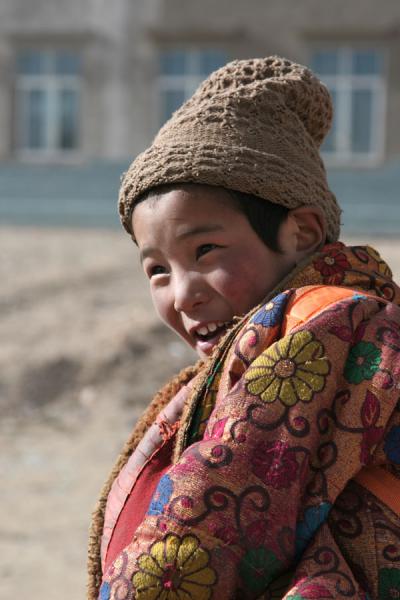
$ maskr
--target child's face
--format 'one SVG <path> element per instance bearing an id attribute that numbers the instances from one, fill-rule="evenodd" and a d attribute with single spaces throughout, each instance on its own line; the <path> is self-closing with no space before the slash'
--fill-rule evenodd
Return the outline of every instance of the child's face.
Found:
<path id="1" fill-rule="evenodd" d="M 150 281 L 151 294 L 157 311 L 162 320 L 188 343 L 202 357 L 209 355 L 232 321 L 233 317 L 243 315 L 262 300 L 294 265 L 295 259 L 289 252 L 279 254 L 269 249 L 260 239 L 250 225 L 245 215 L 241 213 L 225 190 L 204 186 L 191 185 L 178 188 L 148 199 L 138 204 L 133 213 L 132 226 L 139 249 L 144 270 Z"/>

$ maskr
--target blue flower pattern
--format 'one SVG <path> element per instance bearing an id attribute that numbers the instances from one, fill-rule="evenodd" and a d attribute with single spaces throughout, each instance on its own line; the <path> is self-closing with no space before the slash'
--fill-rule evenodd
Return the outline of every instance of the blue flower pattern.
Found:
<path id="1" fill-rule="evenodd" d="M 165 506 L 168 502 L 172 494 L 173 490 L 173 483 L 169 475 L 165 474 L 160 480 L 151 500 L 147 515 L 161 515 Z"/>
<path id="2" fill-rule="evenodd" d="M 295 544 L 296 548 L 296 557 L 299 558 L 321 524 L 325 523 L 332 506 L 330 502 L 324 502 L 316 506 L 308 507 L 305 511 L 304 516 L 304 520 L 297 523 Z"/>
<path id="3" fill-rule="evenodd" d="M 384 446 L 384 451 L 388 458 L 388 459 L 397 464 L 400 464 L 400 426 L 393 426 L 390 430 L 386 436 Z"/>
<path id="4" fill-rule="evenodd" d="M 281 321 L 283 316 L 284 308 L 288 299 L 288 294 L 282 292 L 270 301 L 257 312 L 252 318 L 250 322 L 256 324 L 260 324 L 264 327 L 273 327 L 277 325 Z"/>
<path id="5" fill-rule="evenodd" d="M 103 582 L 101 586 L 98 599 L 101 600 L 109 600 L 110 598 L 110 591 L 111 593 L 110 584 L 107 582 Z"/>

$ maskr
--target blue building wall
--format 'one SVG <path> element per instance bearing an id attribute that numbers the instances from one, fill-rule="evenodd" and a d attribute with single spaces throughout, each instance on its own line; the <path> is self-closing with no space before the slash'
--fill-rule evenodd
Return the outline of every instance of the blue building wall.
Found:
<path id="1" fill-rule="evenodd" d="M 31 166 L 3 163 L 0 167 L 0 224 L 93 227 L 119 227 L 119 220 L 117 212 L 117 197 L 121 174 L 127 169 L 128 163 L 97 162 L 83 166 Z M 329 172 L 328 177 L 331 187 L 343 209 L 342 221 L 344 235 L 371 235 L 398 237 L 400 228 L 400 160 L 389 163 L 379 168 L 368 170 L 333 170 Z"/>

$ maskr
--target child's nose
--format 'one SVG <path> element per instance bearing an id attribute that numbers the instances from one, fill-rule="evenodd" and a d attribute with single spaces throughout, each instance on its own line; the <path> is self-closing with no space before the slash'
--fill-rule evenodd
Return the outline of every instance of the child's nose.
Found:
<path id="1" fill-rule="evenodd" d="M 175 286 L 174 295 L 174 307 L 177 312 L 189 312 L 199 305 L 207 301 L 207 293 L 204 284 L 195 277 L 190 274 L 179 278 Z"/>

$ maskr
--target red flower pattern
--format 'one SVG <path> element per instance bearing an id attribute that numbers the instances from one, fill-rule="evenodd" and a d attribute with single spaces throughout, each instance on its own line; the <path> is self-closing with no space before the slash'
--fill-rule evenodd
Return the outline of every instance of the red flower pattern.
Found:
<path id="1" fill-rule="evenodd" d="M 255 449 L 253 455 L 253 473 L 267 484 L 272 486 L 275 489 L 288 488 L 297 475 L 299 467 L 295 453 L 288 444 L 280 441 L 267 443 L 265 442 L 260 443 Z"/>
<path id="2" fill-rule="evenodd" d="M 360 450 L 360 462 L 365 465 L 368 464 L 371 458 L 371 451 L 381 439 L 384 431 L 382 426 L 375 426 L 380 416 L 380 405 L 379 400 L 372 392 L 367 391 L 365 399 L 361 408 L 361 420 L 363 425 L 366 429 L 363 433 Z"/>
<path id="3" fill-rule="evenodd" d="M 271 530 L 269 521 L 266 519 L 259 519 L 252 522 L 247 526 L 246 531 L 246 536 L 248 539 L 251 546 L 256 548 L 264 545 L 267 537 L 268 531 Z"/>
<path id="4" fill-rule="evenodd" d="M 343 280 L 345 271 L 351 268 L 351 266 L 345 254 L 338 248 L 334 248 L 328 253 L 324 253 L 324 255 L 316 260 L 315 260 L 313 264 L 316 270 L 320 272 L 325 282 L 331 285 L 339 285 Z"/>
<path id="5" fill-rule="evenodd" d="M 259 596 L 258 585 L 269 597 L 296 600 L 330 599 L 337 596 L 337 578 L 347 574 L 341 581 L 352 600 L 367 600 L 361 589 L 365 577 L 349 549 L 349 564 L 340 553 L 342 543 L 363 544 L 361 534 L 353 536 L 353 516 L 358 520 L 363 534 L 364 523 L 370 528 L 369 512 L 365 515 L 364 491 L 356 487 L 335 506 L 342 521 L 334 518 L 331 525 L 311 538 L 313 522 L 320 526 L 330 509 L 330 485 L 336 476 L 344 480 L 354 469 L 370 462 L 372 457 L 383 461 L 397 459 L 400 433 L 400 402 L 397 408 L 400 367 L 400 331 L 396 307 L 384 306 L 378 311 L 368 301 L 363 308 L 352 289 L 391 289 L 398 305 L 400 293 L 391 281 L 380 286 L 376 268 L 365 280 L 359 270 L 374 259 L 359 249 L 349 250 L 336 243 L 327 248 L 328 262 L 321 254 L 315 262 L 320 268 L 307 282 L 315 286 L 331 278 L 344 278 L 353 302 L 337 303 L 325 313 L 318 315 L 305 325 L 320 344 L 326 339 L 327 356 L 335 355 L 335 362 L 326 377 L 326 393 L 319 395 L 316 402 L 290 405 L 273 403 L 265 406 L 246 394 L 246 389 L 238 384 L 233 393 L 219 396 L 205 435 L 199 434 L 200 443 L 219 451 L 223 447 L 214 442 L 223 439 L 232 448 L 233 460 L 215 472 L 212 462 L 207 468 L 195 458 L 191 444 L 182 454 L 178 463 L 171 465 L 170 476 L 174 483 L 173 510 L 165 516 L 147 516 L 139 531 L 139 537 L 114 564 L 115 571 L 105 575 L 101 597 L 139 595 L 160 594 L 154 583 L 167 595 L 174 596 L 180 583 L 185 595 L 245 594 L 242 589 Z M 378 502 L 380 530 L 376 536 L 376 569 L 370 573 L 379 583 L 379 597 L 398 591 L 398 576 L 391 564 L 398 547 L 399 527 L 391 515 L 386 517 Z M 381 361 L 372 378 L 345 387 L 335 384 L 352 347 L 362 342 L 380 347 Z M 258 346 L 244 346 L 241 368 L 254 363 L 264 350 L 276 342 L 282 348 L 282 338 L 262 337 L 266 328 L 253 323 L 251 333 Z M 305 543 L 295 574 L 286 568 L 297 539 Z M 229 354 L 221 369 L 221 389 L 233 389 L 229 365 L 236 359 Z M 302 347 L 293 346 L 292 335 L 286 345 L 297 360 L 305 360 Z M 182 536 L 182 526 L 174 516 L 187 523 L 196 522 L 196 539 L 191 532 Z M 328 492 L 325 503 L 315 505 L 315 496 L 326 481 Z M 200 401 L 213 407 L 216 390 L 211 388 Z M 249 465 L 257 485 L 243 477 L 243 465 Z M 182 574 L 177 572 L 174 562 L 180 559 Z M 304 515 L 294 530 L 295 515 Z M 347 269 L 347 261 L 355 263 L 354 271 Z M 329 440 L 338 445 L 336 457 Z M 294 291 L 291 298 L 295 299 L 303 293 Z M 304 494 L 291 493 L 295 489 L 304 490 Z M 379 536 L 384 523 L 385 536 Z M 155 538 L 149 547 L 149 534 Z M 181 542 L 187 540 L 188 552 Z M 146 569 L 151 561 L 153 571 Z M 205 581 L 199 582 L 199 572 Z M 282 570 L 282 578 L 275 576 Z"/>

